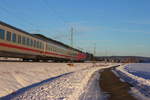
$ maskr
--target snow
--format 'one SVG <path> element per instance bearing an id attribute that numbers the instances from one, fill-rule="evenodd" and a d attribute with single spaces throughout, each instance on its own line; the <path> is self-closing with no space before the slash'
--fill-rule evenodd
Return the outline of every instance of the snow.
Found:
<path id="1" fill-rule="evenodd" d="M 125 71 L 126 70 L 130 73 L 136 76 L 141 77 L 145 79 L 150 79 L 150 64 L 148 63 L 143 64 L 145 63 L 139 63 L 137 64 L 129 64 L 125 67 Z"/>
<path id="2" fill-rule="evenodd" d="M 133 87 L 131 87 L 131 89 L 130 93 L 138 100 L 150 100 L 150 98 L 145 96 L 142 94 L 141 93 L 139 90 Z"/>
<path id="3" fill-rule="evenodd" d="M 150 64 L 142 64 L 136 63 L 138 64 L 129 64 L 122 66 L 116 68 L 116 71 L 119 76 L 125 81 L 129 83 L 133 86 L 134 86 L 135 89 L 133 90 L 138 89 L 136 90 L 142 93 L 139 96 L 143 98 L 143 97 L 148 98 L 150 99 L 150 82 L 149 78 L 150 74 Z M 139 99 L 142 100 L 148 100 L 146 99 Z M 135 93 L 135 95 L 137 94 L 139 93 Z"/>
<path id="4" fill-rule="evenodd" d="M 83 95 L 80 95 L 79 100 L 104 100 L 106 97 L 104 93 L 100 90 L 99 83 L 100 74 L 99 71 L 96 71 L 92 76 L 92 77 L 89 81 L 85 89 L 84 88 L 84 93 L 81 94 Z"/>
<path id="5" fill-rule="evenodd" d="M 97 67 L 93 67 L 93 63 L 75 63 L 74 66 L 69 66 L 65 63 L 39 63 L 19 62 L 0 62 L 0 96 L 7 96 L 3 98 L 5 99 L 11 98 L 13 100 L 34 100 L 32 99 L 41 100 L 80 100 L 79 96 L 85 94 L 85 92 L 88 85 L 91 89 L 91 86 L 93 86 L 88 84 L 97 84 L 96 82 L 97 78 L 93 78 L 92 83 L 89 83 L 89 80 L 91 80 L 91 76 L 96 77 L 98 77 L 98 75 L 93 73 L 99 70 L 104 68 L 113 66 L 113 64 L 100 64 L 102 63 L 97 64 Z M 101 93 L 98 89 L 94 92 Z M 96 88 L 97 87 L 93 87 L 93 92 Z M 87 94 L 92 94 L 92 92 L 88 92 L 90 93 Z M 7 95 L 11 93 L 13 94 L 9 95 Z M 88 100 L 90 99 L 86 99 L 84 100 Z M 92 99 L 95 100 L 97 99 Z"/>

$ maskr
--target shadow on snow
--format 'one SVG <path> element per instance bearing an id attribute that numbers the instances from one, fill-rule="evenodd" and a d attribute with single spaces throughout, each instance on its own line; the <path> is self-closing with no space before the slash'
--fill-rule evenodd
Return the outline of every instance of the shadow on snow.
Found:
<path id="1" fill-rule="evenodd" d="M 12 92 L 12 93 L 2 97 L 0 97 L 0 100 L 9 100 L 19 95 L 20 94 L 24 93 L 26 91 L 31 89 L 32 88 L 39 86 L 41 86 L 41 85 L 51 81 L 60 77 L 73 73 L 74 72 L 70 72 L 68 73 L 67 73 L 54 77 L 47 79 L 37 83 L 31 85 L 20 89 L 14 92 Z"/>

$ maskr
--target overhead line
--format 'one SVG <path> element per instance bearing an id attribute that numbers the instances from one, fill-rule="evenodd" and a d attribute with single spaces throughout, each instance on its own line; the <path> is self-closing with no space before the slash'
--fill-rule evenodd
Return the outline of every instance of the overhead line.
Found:
<path id="1" fill-rule="evenodd" d="M 18 16 L 18 14 L 17 13 L 12 11 L 11 9 L 11 11 L 8 9 L 2 6 L 0 6 L 1 9 L 6 12 L 10 15 L 10 12 L 12 14 L 15 19 L 19 19 L 21 22 L 22 20 L 25 21 L 21 23 L 26 23 L 26 24 L 30 25 L 31 30 L 35 29 L 33 28 L 37 29 L 36 28 L 32 26 L 36 26 L 34 25 L 30 22 L 27 22 L 26 17 L 25 19 L 22 15 L 22 17 Z M 25 24 L 21 24 L 23 25 Z M 16 14 L 15 15 L 15 13 L 16 13 Z M 15 16 L 17 17 L 14 17 Z"/>
<path id="2" fill-rule="evenodd" d="M 44 3 L 42 4 L 46 4 L 45 5 L 49 11 L 54 13 L 57 17 L 58 19 L 59 17 L 59 21 L 60 20 L 65 24 L 67 25 L 67 23 L 62 16 L 58 15 L 56 10 L 55 10 L 47 4 L 50 4 L 46 1 L 48 0 L 40 0 Z"/>
<path id="3" fill-rule="evenodd" d="M 3 9 L 0 5 L 0 10 L 3 11 L 7 12 L 7 10 Z M 20 21 L 21 23 L 17 23 L 21 25 L 22 26 L 26 26 L 23 24 L 22 23 L 20 19 Z M 20 18 L 13 16 L 14 18 L 18 20 Z M 5 15 L 0 15 L 0 16 L 4 16 Z M 9 11 L 8 14 L 10 15 Z M 6 17 L 5 16 L 5 18 L 6 18 Z"/>

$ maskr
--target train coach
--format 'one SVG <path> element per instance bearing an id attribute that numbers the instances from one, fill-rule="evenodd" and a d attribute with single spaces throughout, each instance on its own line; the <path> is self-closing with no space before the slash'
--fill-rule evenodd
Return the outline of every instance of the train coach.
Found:
<path id="1" fill-rule="evenodd" d="M 22 58 L 25 62 L 25 60 L 28 61 L 28 60 L 37 61 L 41 60 L 45 61 L 49 60 L 58 61 L 84 61 L 86 58 L 86 53 L 83 52 L 77 49 L 71 47 L 58 41 L 48 38 L 40 34 L 31 34 L 27 32 L 15 27 L 0 21 L 0 57 L 5 57 Z"/>

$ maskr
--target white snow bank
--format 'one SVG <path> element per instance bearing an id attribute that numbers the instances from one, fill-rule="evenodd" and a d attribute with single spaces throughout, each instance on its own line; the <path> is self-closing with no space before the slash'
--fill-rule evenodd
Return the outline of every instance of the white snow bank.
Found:
<path id="1" fill-rule="evenodd" d="M 15 91 L 24 87 L 29 86 L 35 83 L 43 81 L 43 80 L 59 76 L 60 75 L 62 75 L 66 73 L 73 72 L 90 67 L 94 64 L 90 63 L 75 63 L 74 66 L 71 67 L 66 64 L 68 63 L 45 63 L 21 62 L 0 62 L 0 97 L 5 96 Z M 104 64 L 100 63 L 99 65 L 103 66 L 107 64 Z"/>
<path id="2" fill-rule="evenodd" d="M 15 91 L 19 89 L 41 81 L 52 77 L 58 76 L 62 74 L 74 71 L 85 68 L 92 65 L 93 64 L 88 63 L 84 64 L 78 63 L 74 65 L 76 66 L 71 67 L 69 66 L 65 63 L 39 63 L 21 62 L 0 62 L 0 96 L 4 96 Z"/>
<path id="3" fill-rule="evenodd" d="M 143 74 L 145 75 L 149 75 L 148 74 L 149 71 L 150 73 L 150 68 L 147 67 L 147 64 L 128 64 L 130 65 L 121 66 L 116 68 L 117 75 L 118 73 L 120 77 L 124 80 L 132 85 L 137 89 L 143 94 L 149 98 L 150 98 L 150 80 L 148 79 L 144 79 L 146 78 L 142 77 L 144 75 L 141 75 L 140 74 L 140 69 L 142 72 L 141 74 L 145 71 L 147 74 Z"/>
<path id="4" fill-rule="evenodd" d="M 79 100 L 80 95 L 84 94 L 86 90 L 87 87 L 92 89 L 91 86 L 96 83 L 89 83 L 92 85 L 87 85 L 91 77 L 94 72 L 100 69 L 107 68 L 105 67 L 99 66 L 101 67 L 89 67 L 82 69 L 81 68 L 71 73 L 66 74 L 62 74 L 61 77 L 58 77 L 54 79 L 50 79 L 47 81 L 32 88 L 28 89 L 25 91 L 21 92 L 18 94 L 13 95 L 13 94 L 7 98 L 4 99 L 12 98 L 10 99 L 12 100 Z M 92 93 L 94 91 L 99 93 L 101 92 L 98 92 L 98 88 L 94 87 L 92 91 L 90 92 L 88 92 L 88 94 Z M 93 98 L 94 99 L 90 99 L 90 100 L 97 100 Z M 86 64 L 82 64 L 85 66 L 86 66 Z M 89 99 L 84 99 L 85 100 L 89 100 Z M 108 66 L 106 67 L 110 67 L 112 66 Z M 98 75 L 94 76 L 97 77 L 97 76 Z M 96 79 L 95 77 L 94 79 Z M 94 82 L 93 80 L 92 82 Z M 96 91 L 95 90 L 96 88 Z M 92 94 L 91 95 L 92 97 Z"/>
<path id="5" fill-rule="evenodd" d="M 98 71 L 96 71 L 92 76 L 89 81 L 87 85 L 84 89 L 84 91 L 80 96 L 78 100 L 102 100 L 106 99 L 106 97 L 104 93 L 100 90 L 99 82 L 100 76 L 100 72 Z"/>
<path id="6" fill-rule="evenodd" d="M 131 89 L 130 93 L 138 100 L 150 100 L 150 98 L 145 96 L 142 94 L 141 93 L 139 90 L 133 87 L 131 87 Z"/>
<path id="7" fill-rule="evenodd" d="M 128 64 L 124 69 L 128 71 L 130 73 L 134 75 L 142 78 L 147 79 L 149 80 L 150 78 L 150 63 L 138 63 L 136 64 Z"/>

